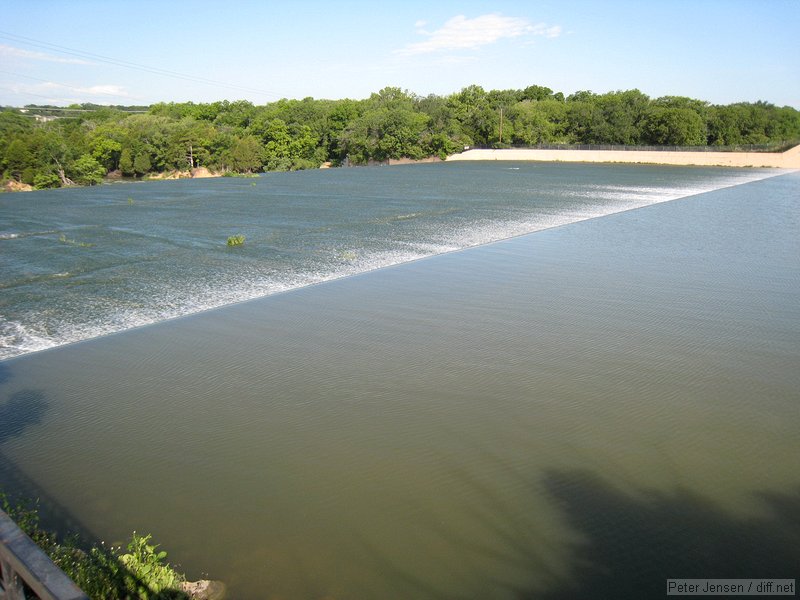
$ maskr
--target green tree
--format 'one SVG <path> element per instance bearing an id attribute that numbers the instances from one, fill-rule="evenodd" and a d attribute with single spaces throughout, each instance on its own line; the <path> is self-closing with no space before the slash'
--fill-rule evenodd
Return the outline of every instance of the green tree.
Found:
<path id="1" fill-rule="evenodd" d="M 327 158 L 339 162 L 345 159 L 347 151 L 343 143 L 345 130 L 357 119 L 362 112 L 362 103 L 348 99 L 327 103 L 325 121 L 320 144 L 324 150 L 323 161 Z"/>
<path id="2" fill-rule="evenodd" d="M 232 102 L 224 101 L 220 103 L 216 117 L 212 120 L 215 126 L 225 126 L 241 130 L 243 130 L 249 126 L 255 115 L 255 108 L 251 102 L 242 100 Z"/>
<path id="3" fill-rule="evenodd" d="M 260 170 L 263 164 L 263 150 L 260 142 L 255 136 L 249 135 L 242 138 L 237 137 L 230 151 L 230 166 L 232 170 L 239 172 L 251 173 Z"/>
<path id="4" fill-rule="evenodd" d="M 183 169 L 190 169 L 202 164 L 209 162 L 210 156 L 208 148 L 215 133 L 214 126 L 205 121 L 199 121 L 188 116 L 178 121 L 168 123 L 165 129 L 164 165 L 166 168 Z"/>
<path id="5" fill-rule="evenodd" d="M 519 100 L 541 101 L 553 98 L 553 90 L 547 87 L 535 85 L 531 85 L 521 91 L 519 95 Z"/>
<path id="6" fill-rule="evenodd" d="M 34 189 L 39 189 L 56 188 L 60 187 L 60 181 L 58 176 L 53 173 L 40 173 L 35 175 L 33 182 Z"/>
<path id="7" fill-rule="evenodd" d="M 264 147 L 264 161 L 266 169 L 272 171 L 285 171 L 290 170 L 292 165 L 291 146 L 292 141 L 286 123 L 280 119 L 274 119 L 268 125 L 263 135 Z"/>
<path id="8" fill-rule="evenodd" d="M 626 145 L 634 145 L 642 143 L 644 121 L 649 111 L 650 103 L 649 97 L 638 90 L 634 90 L 613 92 L 600 96 L 598 100 L 602 113 L 604 123 L 600 130 L 596 132 L 596 143 Z"/>
<path id="9" fill-rule="evenodd" d="M 132 154 L 130 149 L 126 147 L 121 150 L 118 166 L 123 175 L 129 176 L 134 174 L 134 163 Z"/>
<path id="10" fill-rule="evenodd" d="M 26 168 L 30 167 L 33 160 L 33 156 L 24 140 L 17 138 L 12 141 L 6 149 L 2 158 L 3 165 L 9 174 L 15 179 L 20 180 L 23 172 Z"/>
<path id="11" fill-rule="evenodd" d="M 567 98 L 566 107 L 566 117 L 565 132 L 570 143 L 589 144 L 603 143 L 606 125 L 602 111 L 592 92 L 578 92 Z"/>
<path id="12" fill-rule="evenodd" d="M 132 153 L 136 159 L 145 154 L 150 166 L 144 171 L 134 166 L 134 171 L 139 174 L 145 172 L 160 171 L 167 167 L 173 167 L 175 151 L 170 147 L 169 129 L 174 122 L 167 117 L 147 114 L 135 114 L 127 117 L 123 122 L 124 132 L 123 146 L 131 148 Z"/>
<path id="13" fill-rule="evenodd" d="M 63 186 L 74 185 L 73 181 L 67 177 L 66 170 L 75 155 L 76 149 L 64 135 L 62 130 L 58 129 L 56 125 L 50 127 L 46 126 L 41 131 L 42 135 L 39 140 L 39 165 L 46 165 L 46 170 L 55 170 Z"/>
<path id="14" fill-rule="evenodd" d="M 653 107 L 646 118 L 644 126 L 647 139 L 651 144 L 678 146 L 705 145 L 707 133 L 705 123 L 698 113 L 690 108 L 675 108 Z"/>
<path id="15" fill-rule="evenodd" d="M 104 167 L 92 156 L 85 154 L 80 157 L 70 165 L 70 178 L 76 183 L 80 185 L 93 185 L 101 183 L 106 171 Z"/>
<path id="16" fill-rule="evenodd" d="M 343 133 L 343 142 L 348 154 L 354 162 L 363 164 L 370 160 L 383 161 L 390 158 L 408 157 L 417 159 L 423 157 L 424 153 L 420 143 L 421 136 L 426 127 L 428 120 L 426 116 L 409 109 L 399 109 L 391 110 L 386 107 L 379 106 L 367 111 Z"/>
<path id="17" fill-rule="evenodd" d="M 448 105 L 459 122 L 463 133 L 469 146 L 488 146 L 496 140 L 496 133 L 499 129 L 499 111 L 492 107 L 486 92 L 481 86 L 471 85 L 448 98 Z"/>
<path id="18" fill-rule="evenodd" d="M 90 142 L 91 156 L 106 168 L 106 172 L 116 169 L 119 164 L 120 156 L 122 149 L 121 143 L 104 135 L 94 137 Z"/>
<path id="19" fill-rule="evenodd" d="M 421 142 L 429 121 L 428 116 L 416 110 L 415 100 L 411 95 L 397 87 L 386 87 L 376 94 L 372 94 L 365 104 L 365 110 L 342 134 L 341 142 L 350 158 L 357 163 L 364 163 L 370 160 L 383 161 L 390 158 L 422 158 L 425 154 Z"/>
<path id="20" fill-rule="evenodd" d="M 136 175 L 143 175 L 148 173 L 152 170 L 152 165 L 150 157 L 145 151 L 141 153 L 136 155 L 133 164 L 133 170 Z"/>
<path id="21" fill-rule="evenodd" d="M 525 100 L 512 107 L 508 112 L 508 120 L 513 123 L 513 127 L 510 140 L 513 145 L 532 145 L 557 142 L 562 139 L 566 108 L 562 102 L 548 99 L 541 101 L 533 101 Z"/>

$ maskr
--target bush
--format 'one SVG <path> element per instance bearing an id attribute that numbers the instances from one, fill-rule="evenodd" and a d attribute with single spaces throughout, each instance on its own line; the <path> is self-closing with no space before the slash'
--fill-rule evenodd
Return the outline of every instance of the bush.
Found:
<path id="1" fill-rule="evenodd" d="M 22 171 L 20 178 L 21 182 L 29 185 L 33 185 L 36 173 L 32 167 L 28 167 Z"/>
<path id="2" fill-rule="evenodd" d="M 147 598 L 153 593 L 160 594 L 177 589 L 184 579 L 167 564 L 163 562 L 167 555 L 164 551 L 156 553 L 157 545 L 147 544 L 151 540 L 151 535 L 141 536 L 134 532 L 131 540 L 127 546 L 128 553 L 119 556 L 119 560 L 126 568 L 131 578 L 130 584 L 135 585 L 140 597 Z"/>
<path id="3" fill-rule="evenodd" d="M 44 189 L 61 187 L 61 182 L 58 176 L 53 173 L 40 173 L 34 176 L 33 185 L 35 189 Z"/>
<path id="4" fill-rule="evenodd" d="M 71 171 L 71 178 L 76 183 L 80 185 L 93 185 L 101 183 L 106 172 L 103 166 L 95 159 L 89 155 L 83 155 L 73 163 Z"/>
<path id="5" fill-rule="evenodd" d="M 236 235 L 227 237 L 227 246 L 240 246 L 244 244 L 245 240 L 245 235 Z"/>

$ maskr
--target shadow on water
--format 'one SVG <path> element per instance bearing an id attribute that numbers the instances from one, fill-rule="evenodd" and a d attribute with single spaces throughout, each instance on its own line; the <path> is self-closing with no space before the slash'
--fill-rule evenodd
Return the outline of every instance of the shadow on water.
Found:
<path id="1" fill-rule="evenodd" d="M 68 532 L 75 533 L 85 539 L 91 539 L 87 529 L 2 452 L 3 445 L 12 439 L 21 436 L 31 427 L 43 422 L 49 404 L 44 393 L 37 390 L 21 390 L 13 393 L 0 404 L 0 490 L 9 495 L 12 500 L 36 499 L 42 510 L 42 523 L 61 534 Z M 0 386 L 6 384 L 12 377 L 12 372 L 6 364 L 0 362 Z"/>
<path id="2" fill-rule="evenodd" d="M 0 445 L 12 438 L 20 436 L 28 427 L 40 423 L 47 408 L 47 403 L 42 392 L 34 390 L 25 390 L 14 393 L 7 401 L 0 405 Z"/>
<path id="3" fill-rule="evenodd" d="M 35 390 L 22 390 L 13 393 L 0 406 L 0 495 L 5 495 L 12 505 L 28 509 L 35 508 L 39 516 L 42 527 L 57 534 L 61 540 L 69 538 L 85 549 L 98 544 L 98 540 L 83 523 L 64 507 L 38 483 L 30 477 L 2 452 L 2 446 L 11 439 L 23 435 L 28 428 L 42 422 L 47 411 L 49 404 L 43 392 Z M 120 565 L 120 573 L 126 573 L 129 581 L 138 582 L 140 597 L 151 599 L 171 599 L 186 600 L 190 597 L 181 590 L 166 589 L 159 593 L 146 593 L 147 584 L 135 574 Z M 0 362 L 0 387 L 11 379 L 12 371 L 5 365 Z"/>
<path id="4" fill-rule="evenodd" d="M 11 375 L 10 370 L 6 364 L 0 361 L 0 386 L 7 382 Z"/>
<path id="5" fill-rule="evenodd" d="M 800 578 L 800 489 L 791 494 L 759 494 L 766 516 L 752 517 L 735 517 L 707 500 L 687 490 L 679 490 L 673 493 L 647 492 L 634 496 L 620 491 L 585 471 L 552 471 L 544 476 L 545 487 L 569 524 L 584 539 L 571 545 L 570 578 L 547 590 L 521 591 L 519 599 L 562 600 L 581 598 L 635 599 L 666 596 L 666 579 L 674 578 L 721 579 Z"/>

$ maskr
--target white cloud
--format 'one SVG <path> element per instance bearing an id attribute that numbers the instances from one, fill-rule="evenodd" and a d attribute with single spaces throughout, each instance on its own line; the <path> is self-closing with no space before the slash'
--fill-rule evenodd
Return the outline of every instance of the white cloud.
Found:
<path id="1" fill-rule="evenodd" d="M 539 35 L 544 35 L 544 37 L 552 39 L 561 35 L 562 31 L 562 27 L 557 25 L 549 27 L 544 26 L 546 25 L 536 26 L 537 27 L 541 27 Z"/>
<path id="2" fill-rule="evenodd" d="M 32 51 L 18 48 L 6 45 L 0 44 L 0 57 L 7 57 L 20 58 L 59 63 L 89 65 L 94 64 L 89 61 L 76 58 L 65 58 L 41 52 Z"/>
<path id="3" fill-rule="evenodd" d="M 111 84 L 106 84 L 104 85 L 97 85 L 86 88 L 78 88 L 81 92 L 93 95 L 107 95 L 119 97 L 128 97 L 130 94 L 125 89 L 120 86 Z"/>
<path id="4" fill-rule="evenodd" d="M 16 84 L 10 89 L 19 94 L 30 94 L 36 96 L 51 98 L 54 102 L 58 101 L 62 102 L 69 100 L 79 102 L 86 101 L 87 98 L 100 97 L 131 98 L 129 92 L 121 86 L 110 84 L 95 85 L 86 87 L 72 86 L 50 81 L 46 81 L 38 84 Z M 75 93 L 81 94 L 80 99 L 72 100 Z M 65 97 L 66 93 L 70 97 Z"/>
<path id="5" fill-rule="evenodd" d="M 551 38 L 559 36 L 562 30 L 560 26 L 548 26 L 542 23 L 533 24 L 525 18 L 507 17 L 497 14 L 487 14 L 471 19 L 460 14 L 448 20 L 443 27 L 432 32 L 418 31 L 418 33 L 429 37 L 425 41 L 409 44 L 405 47 L 394 52 L 398 55 L 407 56 L 452 50 L 475 49 L 504 39 L 528 36 L 540 36 Z M 415 25 L 419 29 L 425 23 L 419 20 Z"/>

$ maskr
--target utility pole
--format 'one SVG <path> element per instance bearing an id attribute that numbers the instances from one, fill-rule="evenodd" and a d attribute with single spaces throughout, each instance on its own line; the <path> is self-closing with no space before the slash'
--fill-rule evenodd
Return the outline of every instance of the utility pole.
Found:
<path id="1" fill-rule="evenodd" d="M 499 139 L 499 143 L 502 144 L 503 124 L 503 107 L 500 107 L 500 118 Z"/>

